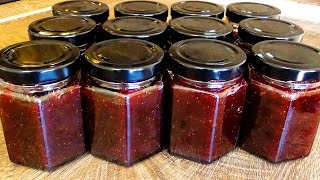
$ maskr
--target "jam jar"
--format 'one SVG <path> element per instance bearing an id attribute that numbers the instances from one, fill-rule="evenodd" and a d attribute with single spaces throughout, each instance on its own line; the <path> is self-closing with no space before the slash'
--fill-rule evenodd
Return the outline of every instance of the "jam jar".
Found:
<path id="1" fill-rule="evenodd" d="M 83 88 L 84 100 L 84 111 L 88 126 L 90 148 L 92 155 L 125 166 L 129 166 L 154 154 L 161 150 L 160 142 L 161 138 L 161 123 L 163 84 L 160 74 L 161 68 L 161 64 L 164 54 L 160 47 L 147 41 L 141 40 L 121 38 L 101 42 L 95 44 L 87 50 L 85 54 L 87 70 L 86 73 L 86 81 Z"/>
<path id="2" fill-rule="evenodd" d="M 127 16 L 125 17 L 120 17 L 116 18 L 106 21 L 103 25 L 103 30 L 100 34 L 100 38 L 97 39 L 101 41 L 104 40 L 119 38 L 132 38 L 146 40 L 156 44 L 163 48 L 167 45 L 166 39 L 167 35 L 167 24 L 157 19 L 148 17 L 138 16 Z"/>
<path id="3" fill-rule="evenodd" d="M 74 0 L 70 1 L 66 1 L 58 3 L 52 6 L 52 12 L 54 16 L 65 15 L 78 16 L 87 17 L 92 19 L 96 22 L 98 26 L 102 24 L 106 21 L 108 20 L 109 14 L 109 7 L 105 4 L 101 2 L 92 0 Z"/>
<path id="4" fill-rule="evenodd" d="M 23 42 L 7 47 L 0 51 L 0 115 L 5 139 L 10 160 L 17 164 L 44 170 L 52 170 L 61 165 L 76 158 L 86 152 L 85 148 L 83 130 L 83 123 L 81 105 L 81 90 L 77 76 L 79 68 L 78 61 L 80 53 L 77 47 L 67 42 L 51 40 L 37 40 L 35 41 Z"/>
<path id="5" fill-rule="evenodd" d="M 170 44 L 172 44 L 181 40 L 183 40 L 193 38 L 205 38 L 222 40 L 227 41 L 232 41 L 233 38 L 232 33 L 232 26 L 220 19 L 210 17 L 196 16 L 183 16 L 185 17 L 181 17 L 171 20 L 170 23 L 169 35 L 170 37 Z"/>
<path id="6" fill-rule="evenodd" d="M 257 44 L 252 48 L 253 54 L 251 80 L 248 87 L 247 98 L 244 110 L 244 120 L 241 129 L 240 144 L 244 150 L 273 162 L 280 162 L 308 156 L 311 150 L 315 136 L 317 131 L 320 118 L 320 50 L 303 44 L 287 41 L 273 41 L 264 41 Z"/>
<path id="7" fill-rule="evenodd" d="M 247 54 L 250 54 L 252 46 L 257 43 L 266 40 L 284 40 L 288 41 L 301 42 L 304 34 L 304 30 L 299 26 L 293 23 L 286 21 L 277 19 L 259 18 L 250 18 L 240 22 L 238 32 L 239 39 L 234 43 L 243 49 Z"/>
<path id="8" fill-rule="evenodd" d="M 278 19 L 280 18 L 281 10 L 273 6 L 265 4 L 250 2 L 235 2 L 237 3 L 232 3 L 228 5 L 226 11 L 226 15 L 227 21 L 231 23 L 233 25 L 235 33 L 237 32 L 238 26 L 240 22 L 241 21 L 248 18 L 269 18 Z"/>
<path id="9" fill-rule="evenodd" d="M 237 141 L 246 93 L 247 83 L 242 77 L 246 67 L 246 54 L 239 48 L 232 44 L 223 41 L 207 39 L 190 39 L 175 43 L 169 50 L 169 52 L 172 62 L 173 79 L 171 83 L 172 97 L 172 106 L 171 133 L 169 152 L 174 155 L 178 155 L 187 159 L 203 163 L 210 163 L 234 149 Z"/>
<path id="10" fill-rule="evenodd" d="M 28 28 L 28 32 L 30 40 L 45 39 L 50 39 L 66 41 L 71 43 L 75 45 L 79 48 L 81 52 L 84 52 L 87 48 L 93 44 L 96 31 L 96 23 L 92 20 L 88 18 L 83 17 L 69 16 L 52 16 L 54 17 L 49 17 L 38 20 L 30 24 Z"/>
<path id="11" fill-rule="evenodd" d="M 126 2 L 122 2 L 115 5 L 114 10 L 115 17 L 130 16 L 139 16 L 150 17 L 158 19 L 162 21 L 166 22 L 168 17 L 168 7 L 164 4 L 158 2 L 150 1 L 124 1 Z"/>
<path id="12" fill-rule="evenodd" d="M 224 8 L 220 5 L 209 2 L 201 1 L 181 1 L 174 3 L 171 7 L 171 13 L 172 19 L 174 19 L 178 17 L 187 16 L 198 16 L 213 17 L 221 19 L 224 17 Z"/>

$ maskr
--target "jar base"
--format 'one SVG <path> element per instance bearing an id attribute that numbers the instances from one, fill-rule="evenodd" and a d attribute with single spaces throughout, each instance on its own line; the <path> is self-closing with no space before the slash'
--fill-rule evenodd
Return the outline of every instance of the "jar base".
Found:
<path id="1" fill-rule="evenodd" d="M 130 167 L 149 158 L 154 155 L 162 151 L 164 149 L 162 148 L 158 148 L 158 149 L 144 157 L 143 157 L 131 162 L 122 162 L 114 160 L 112 160 L 109 158 L 103 155 L 99 154 L 90 154 L 95 157 L 109 162 L 112 163 L 122 166 L 126 167 Z"/>

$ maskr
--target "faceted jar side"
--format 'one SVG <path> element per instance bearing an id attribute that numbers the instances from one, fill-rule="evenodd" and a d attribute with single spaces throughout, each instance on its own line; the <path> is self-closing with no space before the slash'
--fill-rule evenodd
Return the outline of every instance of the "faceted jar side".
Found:
<path id="1" fill-rule="evenodd" d="M 74 85 L 37 97 L 26 94 L 22 94 L 10 91 L 3 88 L 0 93 L 0 113 L 1 118 L 10 159 L 13 162 L 19 164 L 46 170 L 51 170 L 62 164 L 74 159 L 85 152 L 83 131 L 81 105 L 80 86 Z"/>
<path id="2" fill-rule="evenodd" d="M 94 155 L 122 165 L 129 166 L 136 162 L 144 159 L 160 150 L 160 128 L 162 108 L 162 102 L 163 84 L 159 81 L 154 85 L 143 89 L 126 92 L 115 92 L 110 90 L 92 86 L 93 87 L 85 87 L 83 91 L 85 95 L 84 99 L 86 119 L 89 121 L 91 145 L 91 153 Z"/>
<path id="3" fill-rule="evenodd" d="M 242 131 L 241 143 L 243 149 L 260 156 L 270 161 L 279 162 L 309 155 L 318 128 L 320 112 L 320 89 L 318 88 L 311 90 L 307 92 L 301 91 L 294 92 L 289 89 L 280 89 L 282 88 L 272 86 L 265 82 L 251 79 L 251 82 L 248 89 L 248 94 L 246 106 L 243 130 Z"/>
<path id="4" fill-rule="evenodd" d="M 173 93 L 172 118 L 172 122 L 170 152 L 177 155 L 196 161 L 204 163 L 210 163 L 215 160 L 234 149 L 237 141 L 241 118 L 242 118 L 242 110 L 244 103 L 247 83 L 243 80 L 239 83 L 225 89 L 218 89 L 214 90 L 210 89 L 200 89 L 188 86 L 176 80 L 174 80 L 172 88 Z"/>

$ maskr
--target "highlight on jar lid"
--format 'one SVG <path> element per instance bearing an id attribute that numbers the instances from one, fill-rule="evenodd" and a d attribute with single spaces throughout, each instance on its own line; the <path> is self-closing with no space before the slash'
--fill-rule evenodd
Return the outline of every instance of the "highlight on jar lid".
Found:
<path id="1" fill-rule="evenodd" d="M 79 66 L 78 59 L 80 55 L 79 49 L 74 45 L 70 43 L 61 41 L 51 40 L 37 40 L 33 41 L 22 42 L 12 45 L 5 48 L 0 51 L 0 78 L 5 81 L 13 84 L 22 85 L 29 85 L 44 84 L 56 82 L 63 80 L 75 75 L 79 71 Z"/>
<path id="2" fill-rule="evenodd" d="M 278 19 L 280 18 L 281 10 L 273 6 L 265 4 L 250 2 L 238 2 L 227 5 L 226 16 L 231 22 L 238 23 L 243 20 L 249 18 L 271 18 Z"/>
<path id="3" fill-rule="evenodd" d="M 86 73 L 98 79 L 111 82 L 115 82 L 119 83 L 123 82 L 128 83 L 133 82 L 137 82 L 147 80 L 155 76 L 160 73 L 161 67 L 161 62 L 164 56 L 164 53 L 160 47 L 154 44 L 147 41 L 135 39 L 122 38 L 118 39 L 114 39 L 101 42 L 95 44 L 88 49 L 85 54 Z"/>
<path id="4" fill-rule="evenodd" d="M 254 69 L 259 72 L 269 77 L 280 80 L 285 81 L 320 81 L 320 53 L 319 49 L 303 44 L 295 42 L 274 40 L 269 40 L 258 43 L 253 46 L 252 50 L 254 58 L 251 62 Z"/>
<path id="5" fill-rule="evenodd" d="M 110 39 L 116 37 L 124 37 L 137 38 L 146 39 L 151 37 L 164 35 L 164 31 L 165 32 L 167 27 L 166 23 L 163 22 L 157 19 L 153 18 L 138 16 L 128 16 L 124 17 L 120 17 L 109 20 L 104 23 L 103 26 L 104 31 L 109 35 L 114 36 L 109 38 Z"/>
<path id="6" fill-rule="evenodd" d="M 28 28 L 29 37 L 31 40 L 42 39 L 50 39 L 61 40 L 69 42 L 77 46 L 81 46 L 89 44 L 93 42 L 95 36 L 96 24 L 93 20 L 84 17 L 66 16 L 52 16 L 54 17 L 49 17 L 38 20 L 30 24 Z"/>
<path id="7" fill-rule="evenodd" d="M 218 40 L 195 38 L 196 39 L 191 39 L 180 41 L 172 45 L 169 50 L 169 54 L 172 59 L 173 72 L 186 78 L 199 81 L 204 81 L 204 82 L 217 80 L 220 81 L 224 81 L 231 80 L 242 75 L 246 68 L 246 56 L 245 52 L 238 47 L 230 43 Z"/>
<path id="8" fill-rule="evenodd" d="M 171 7 L 171 13 L 172 19 L 183 16 L 201 16 L 214 17 L 222 19 L 224 16 L 224 8 L 220 5 L 209 2 L 201 1 L 179 1 L 181 2 L 174 3 Z"/>
<path id="9" fill-rule="evenodd" d="M 225 40 L 228 40 L 228 38 L 231 38 L 233 29 L 231 25 L 220 19 L 216 18 L 209 17 L 195 16 L 183 16 L 185 17 L 181 17 L 171 20 L 170 23 L 172 41 L 175 42 L 179 40 L 181 40 L 189 38 L 196 38 L 196 37 Z"/>
<path id="10" fill-rule="evenodd" d="M 101 2 L 97 1 L 89 0 L 73 0 L 71 1 L 66 1 L 58 3 L 52 6 L 52 12 L 54 16 L 62 15 L 81 16 L 88 17 L 92 19 L 97 23 L 103 24 L 108 18 L 109 16 L 109 7 L 105 4 Z"/>
<path id="11" fill-rule="evenodd" d="M 286 21 L 277 19 L 259 18 L 252 18 L 241 21 L 239 25 L 238 34 L 241 40 L 251 44 L 255 44 L 262 41 L 267 40 L 284 40 L 297 42 L 301 42 L 303 37 L 304 33 L 303 29 L 299 26 L 293 23 Z"/>
<path id="12" fill-rule="evenodd" d="M 151 17 L 164 21 L 166 21 L 168 16 L 168 7 L 165 5 L 161 3 L 152 1 L 125 1 L 127 2 L 122 2 L 115 5 L 114 10 L 115 8 L 115 17 L 128 16 L 140 16 Z"/>

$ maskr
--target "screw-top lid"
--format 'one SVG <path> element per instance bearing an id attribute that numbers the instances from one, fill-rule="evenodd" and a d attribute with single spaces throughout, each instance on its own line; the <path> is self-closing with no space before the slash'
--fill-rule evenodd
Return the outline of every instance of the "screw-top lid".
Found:
<path id="1" fill-rule="evenodd" d="M 163 22 L 157 19 L 153 18 L 138 16 L 127 16 L 125 17 L 120 17 L 107 21 L 103 24 L 104 33 L 107 38 L 107 39 L 120 38 L 118 37 L 136 38 L 150 41 L 157 44 L 161 44 L 159 41 L 163 40 L 167 26 L 166 23 Z"/>
<path id="2" fill-rule="evenodd" d="M 201 16 L 214 17 L 222 19 L 224 16 L 224 8 L 220 5 L 208 2 L 202 1 L 179 1 L 181 2 L 174 3 L 171 7 L 171 13 L 172 19 L 183 16 Z"/>
<path id="3" fill-rule="evenodd" d="M 113 35 L 123 37 L 148 37 L 158 35 L 165 32 L 165 31 L 167 27 L 166 23 L 154 18 L 135 16 L 128 16 L 126 17 L 120 17 L 116 18 L 106 21 L 103 25 L 103 29 L 107 32 Z"/>
<path id="4" fill-rule="evenodd" d="M 242 40 L 251 44 L 255 44 L 262 41 L 267 40 L 284 40 L 297 42 L 301 42 L 303 37 L 304 33 L 303 29 L 299 26 L 290 22 L 276 19 L 256 18 L 252 18 L 241 21 L 239 25 L 238 34 L 239 36 Z"/>
<path id="5" fill-rule="evenodd" d="M 29 25 L 28 30 L 29 36 L 31 40 L 42 39 L 49 39 L 62 40 L 67 41 L 78 46 L 86 45 L 87 44 L 93 42 L 95 35 L 95 31 L 96 23 L 92 20 L 88 18 L 71 16 L 52 16 L 54 17 L 49 17 L 38 20 L 34 22 Z"/>
<path id="6" fill-rule="evenodd" d="M 320 80 L 320 53 L 319 49 L 303 44 L 289 41 L 283 41 L 271 40 L 260 42 L 253 46 L 252 50 L 254 58 L 251 62 L 255 70 L 263 74 L 272 78 L 277 79 L 284 81 L 316 81 Z"/>
<path id="7" fill-rule="evenodd" d="M 173 60 L 172 65 L 174 73 L 178 73 L 177 74 L 187 78 L 199 81 L 211 81 L 215 80 L 224 81 L 231 80 L 242 75 L 246 68 L 246 54 L 238 47 L 232 44 L 223 41 L 207 39 L 199 39 L 191 39 L 180 41 L 172 45 L 169 50 L 170 56 Z"/>
<path id="8" fill-rule="evenodd" d="M 226 15 L 229 19 L 231 21 L 235 23 L 238 23 L 243 20 L 249 18 L 269 18 L 280 19 L 281 10 L 273 6 L 265 4 L 250 2 L 238 2 L 236 3 L 232 3 L 227 6 Z"/>
<path id="9" fill-rule="evenodd" d="M 143 81 L 151 78 L 155 76 L 160 72 L 161 68 L 161 62 L 164 56 L 164 53 L 160 47 L 154 44 L 147 41 L 134 39 L 121 38 L 119 39 L 114 39 L 101 42 L 97 43 L 92 46 L 85 52 L 86 66 L 86 72 L 90 75 L 94 77 L 105 81 L 114 82 L 124 82 L 126 83 Z"/>
<path id="10" fill-rule="evenodd" d="M 195 16 L 183 16 L 185 17 L 180 17 L 172 20 L 170 23 L 170 27 L 172 31 L 171 37 L 172 35 L 173 42 L 176 42 L 183 39 L 200 37 L 204 38 L 217 39 L 226 40 L 232 36 L 232 32 L 233 30 L 232 26 L 228 24 L 224 21 L 220 19 L 216 18 L 209 17 Z"/>
<path id="11" fill-rule="evenodd" d="M 151 17 L 164 21 L 166 21 L 168 16 L 168 7 L 165 5 L 161 3 L 152 1 L 125 1 L 127 2 L 122 2 L 115 5 L 115 17 L 128 16 L 142 16 Z"/>
<path id="12" fill-rule="evenodd" d="M 66 1 L 58 3 L 52 6 L 52 11 L 54 16 L 63 15 L 82 16 L 91 18 L 92 19 L 97 23 L 101 23 L 101 24 L 107 20 L 109 15 L 109 9 L 107 5 L 103 3 L 98 1 L 86 0 L 74 0 L 70 1 Z"/>
<path id="13" fill-rule="evenodd" d="M 7 82 L 14 84 L 21 85 L 29 85 L 44 84 L 56 82 L 63 80 L 71 76 L 75 75 L 79 68 L 77 61 L 80 55 L 78 48 L 72 44 L 67 42 L 52 40 L 37 40 L 35 41 L 29 41 L 16 44 L 10 46 L 5 48 L 0 51 L 0 78 Z"/>

